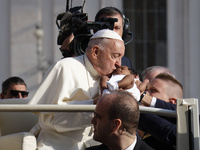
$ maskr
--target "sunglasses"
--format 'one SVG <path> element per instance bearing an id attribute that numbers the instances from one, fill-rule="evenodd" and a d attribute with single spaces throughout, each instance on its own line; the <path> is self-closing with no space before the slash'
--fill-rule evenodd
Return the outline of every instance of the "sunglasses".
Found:
<path id="1" fill-rule="evenodd" d="M 16 97 L 20 94 L 18 93 L 21 93 L 22 97 L 27 97 L 29 93 L 30 92 L 25 91 L 11 90 L 10 89 L 10 94 L 15 97 Z"/>

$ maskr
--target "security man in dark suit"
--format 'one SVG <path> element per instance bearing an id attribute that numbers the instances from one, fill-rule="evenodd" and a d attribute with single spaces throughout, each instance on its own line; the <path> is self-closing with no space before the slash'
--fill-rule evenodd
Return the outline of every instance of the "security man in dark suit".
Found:
<path id="1" fill-rule="evenodd" d="M 126 91 L 122 90 L 118 90 L 102 96 L 98 101 L 94 112 L 94 116 L 91 122 L 94 126 L 94 132 L 93 139 L 102 143 L 103 143 L 103 145 L 91 147 L 86 149 L 87 150 L 102 150 L 100 149 L 107 150 L 105 149 L 112 150 L 152 150 L 152 148 L 148 146 L 145 142 L 141 141 L 136 135 L 138 124 L 140 113 L 139 109 L 139 105 L 138 103 L 132 95 L 132 94 Z"/>

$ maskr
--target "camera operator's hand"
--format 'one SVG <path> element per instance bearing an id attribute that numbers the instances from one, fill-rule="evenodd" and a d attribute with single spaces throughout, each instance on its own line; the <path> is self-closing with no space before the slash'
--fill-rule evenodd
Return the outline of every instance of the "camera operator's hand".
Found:
<path id="1" fill-rule="evenodd" d="M 69 48 L 70 44 L 74 38 L 74 35 L 72 34 L 70 34 L 64 41 L 61 46 L 60 49 L 62 53 L 63 56 L 66 57 L 73 57 L 74 56 L 74 52 Z"/>

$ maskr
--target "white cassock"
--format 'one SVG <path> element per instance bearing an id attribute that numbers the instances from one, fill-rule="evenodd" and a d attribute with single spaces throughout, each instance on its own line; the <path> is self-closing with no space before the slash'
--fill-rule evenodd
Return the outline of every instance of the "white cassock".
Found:
<path id="1" fill-rule="evenodd" d="M 28 104 L 56 104 L 60 105 L 79 104 L 93 104 L 93 99 L 99 95 L 99 81 L 100 77 L 96 71 L 93 67 L 87 56 L 85 54 L 77 57 L 70 58 L 66 58 L 59 61 L 48 71 L 43 81 L 37 91 L 33 97 Z M 76 112 L 78 113 L 71 112 L 55 113 L 51 113 L 41 113 L 39 117 L 38 125 L 35 126 L 32 131 L 36 133 L 39 132 L 37 140 L 38 142 L 38 149 L 41 150 L 83 150 L 87 147 L 94 142 L 92 138 L 92 127 L 90 122 L 92 118 L 92 113 Z"/>

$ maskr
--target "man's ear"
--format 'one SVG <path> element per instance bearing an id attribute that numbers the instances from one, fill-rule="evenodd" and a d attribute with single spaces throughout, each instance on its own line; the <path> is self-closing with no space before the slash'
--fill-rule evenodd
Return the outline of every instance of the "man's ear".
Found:
<path id="1" fill-rule="evenodd" d="M 112 132 L 114 132 L 118 130 L 120 129 L 118 128 L 120 128 L 122 123 L 120 119 L 116 119 L 112 121 L 114 122 L 113 123 Z"/>
<path id="2" fill-rule="evenodd" d="M 173 104 L 176 104 L 176 98 L 169 98 L 169 102 Z"/>
<path id="3" fill-rule="evenodd" d="M 99 47 L 100 46 L 97 45 L 93 46 L 91 52 L 92 50 L 92 56 L 93 58 L 97 58 L 99 51 Z"/>

